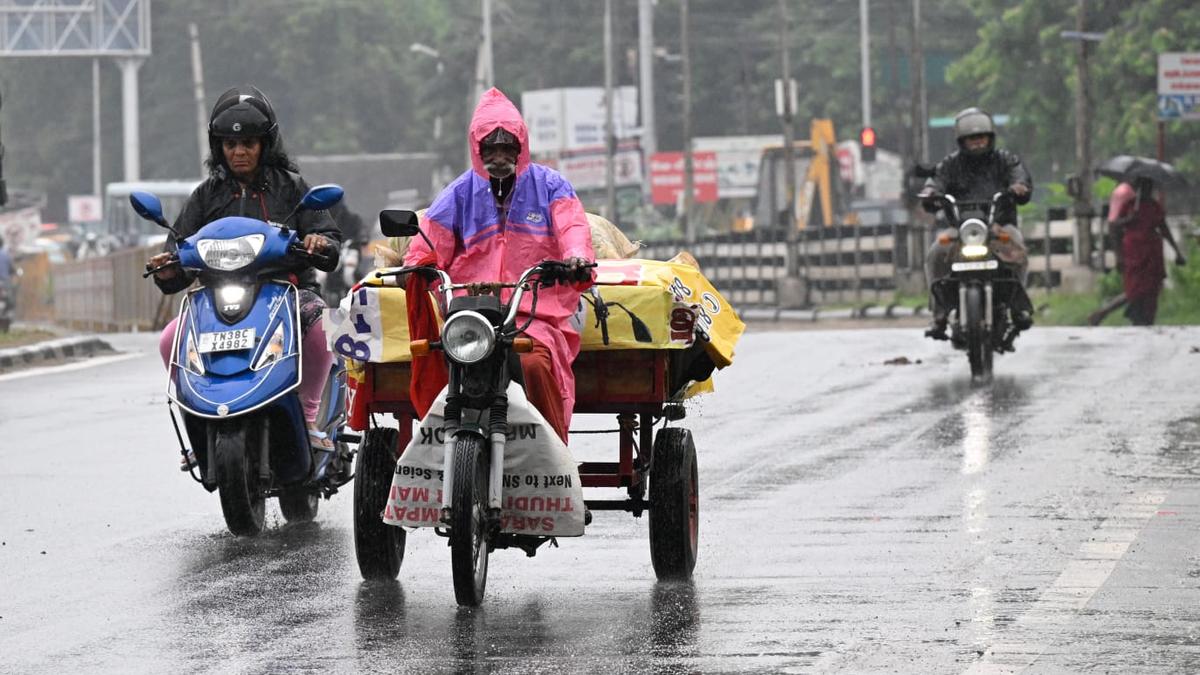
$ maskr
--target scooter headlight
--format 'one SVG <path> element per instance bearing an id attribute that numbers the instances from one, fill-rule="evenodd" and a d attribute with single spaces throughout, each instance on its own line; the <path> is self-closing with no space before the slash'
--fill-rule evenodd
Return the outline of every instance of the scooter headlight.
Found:
<path id="1" fill-rule="evenodd" d="M 185 336 L 186 343 L 185 347 L 186 357 L 186 368 L 195 374 L 201 376 L 205 375 L 205 370 L 202 359 L 196 345 L 196 341 L 193 335 L 189 334 Z"/>
<path id="2" fill-rule="evenodd" d="M 959 235 L 961 246 L 961 254 L 968 258 L 976 258 L 988 255 L 989 251 L 987 246 L 988 228 L 980 219 L 969 219 L 960 226 Z"/>
<path id="3" fill-rule="evenodd" d="M 264 346 L 251 369 L 256 371 L 282 358 L 284 353 L 284 325 L 281 321 L 268 341 Z"/>
<path id="4" fill-rule="evenodd" d="M 446 320 L 442 332 L 442 345 L 448 356 L 458 363 L 469 364 L 478 362 L 490 355 L 494 347 L 495 339 L 495 330 L 491 323 L 481 314 L 471 311 L 463 311 L 455 314 Z"/>
<path id="5" fill-rule="evenodd" d="M 209 268 L 221 271 L 233 271 L 249 265 L 257 256 L 265 243 L 265 236 L 261 234 L 252 234 L 229 239 L 202 239 L 196 243 L 197 252 Z"/>

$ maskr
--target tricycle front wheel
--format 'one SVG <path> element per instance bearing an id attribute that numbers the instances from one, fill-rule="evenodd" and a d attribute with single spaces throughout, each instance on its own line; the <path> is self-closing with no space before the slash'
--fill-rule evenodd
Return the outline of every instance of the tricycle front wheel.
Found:
<path id="1" fill-rule="evenodd" d="M 659 580 L 685 580 L 691 578 L 698 552 L 698 529 L 699 497 L 696 451 L 690 430 L 680 428 L 666 428 L 659 431 L 655 440 L 649 483 L 650 508 L 649 513 L 649 533 L 652 565 Z"/>

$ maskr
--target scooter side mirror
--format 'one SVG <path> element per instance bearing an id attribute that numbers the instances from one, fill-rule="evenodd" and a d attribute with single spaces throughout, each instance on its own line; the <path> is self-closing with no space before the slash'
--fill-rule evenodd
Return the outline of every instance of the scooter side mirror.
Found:
<path id="1" fill-rule="evenodd" d="M 162 205 L 160 199 L 155 195 L 151 193 L 142 191 L 132 191 L 129 196 L 130 203 L 137 214 L 142 218 L 153 222 L 163 227 L 167 227 L 163 213 Z"/>
<path id="2" fill-rule="evenodd" d="M 379 219 L 381 232 L 387 237 L 409 237 L 417 235 L 420 231 L 418 218 L 415 212 L 406 210 L 388 209 L 380 212 Z"/>
<path id="3" fill-rule="evenodd" d="M 334 184 L 322 184 L 310 188 L 296 209 L 319 211 L 328 209 L 340 202 L 344 196 L 344 191 L 341 186 Z"/>

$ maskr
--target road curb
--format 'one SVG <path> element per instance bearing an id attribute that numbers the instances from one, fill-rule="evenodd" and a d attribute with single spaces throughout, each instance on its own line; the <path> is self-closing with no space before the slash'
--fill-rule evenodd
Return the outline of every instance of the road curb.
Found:
<path id="1" fill-rule="evenodd" d="M 852 320 L 857 319 L 868 320 L 891 319 L 915 317 L 927 314 L 926 308 L 891 304 L 887 305 L 868 305 L 852 308 L 825 309 L 818 307 L 810 309 L 783 309 L 764 307 L 749 308 L 741 311 L 739 315 L 742 320 L 748 322 L 779 322 L 783 321 L 818 322 L 824 320 Z"/>
<path id="2" fill-rule="evenodd" d="M 72 358 L 80 358 L 116 352 L 116 350 L 108 343 L 96 336 L 75 336 L 51 340 L 15 348 L 0 349 L 0 373 L 17 369 L 50 364 Z"/>

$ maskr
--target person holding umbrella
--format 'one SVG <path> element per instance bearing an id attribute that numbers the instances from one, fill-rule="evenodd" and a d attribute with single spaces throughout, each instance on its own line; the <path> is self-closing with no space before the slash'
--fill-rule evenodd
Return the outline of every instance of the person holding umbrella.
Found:
<path id="1" fill-rule="evenodd" d="M 1174 251 L 1176 265 L 1185 265 L 1186 261 L 1165 221 L 1165 211 L 1160 200 L 1156 199 L 1154 192 L 1155 182 L 1148 174 L 1136 172 L 1116 188 L 1110 198 L 1109 225 L 1116 247 L 1117 267 L 1122 276 L 1124 294 L 1127 305 L 1125 313 L 1133 325 L 1146 326 L 1153 325 L 1157 311 L 1158 298 L 1166 275 L 1163 246 L 1164 238 Z"/>

